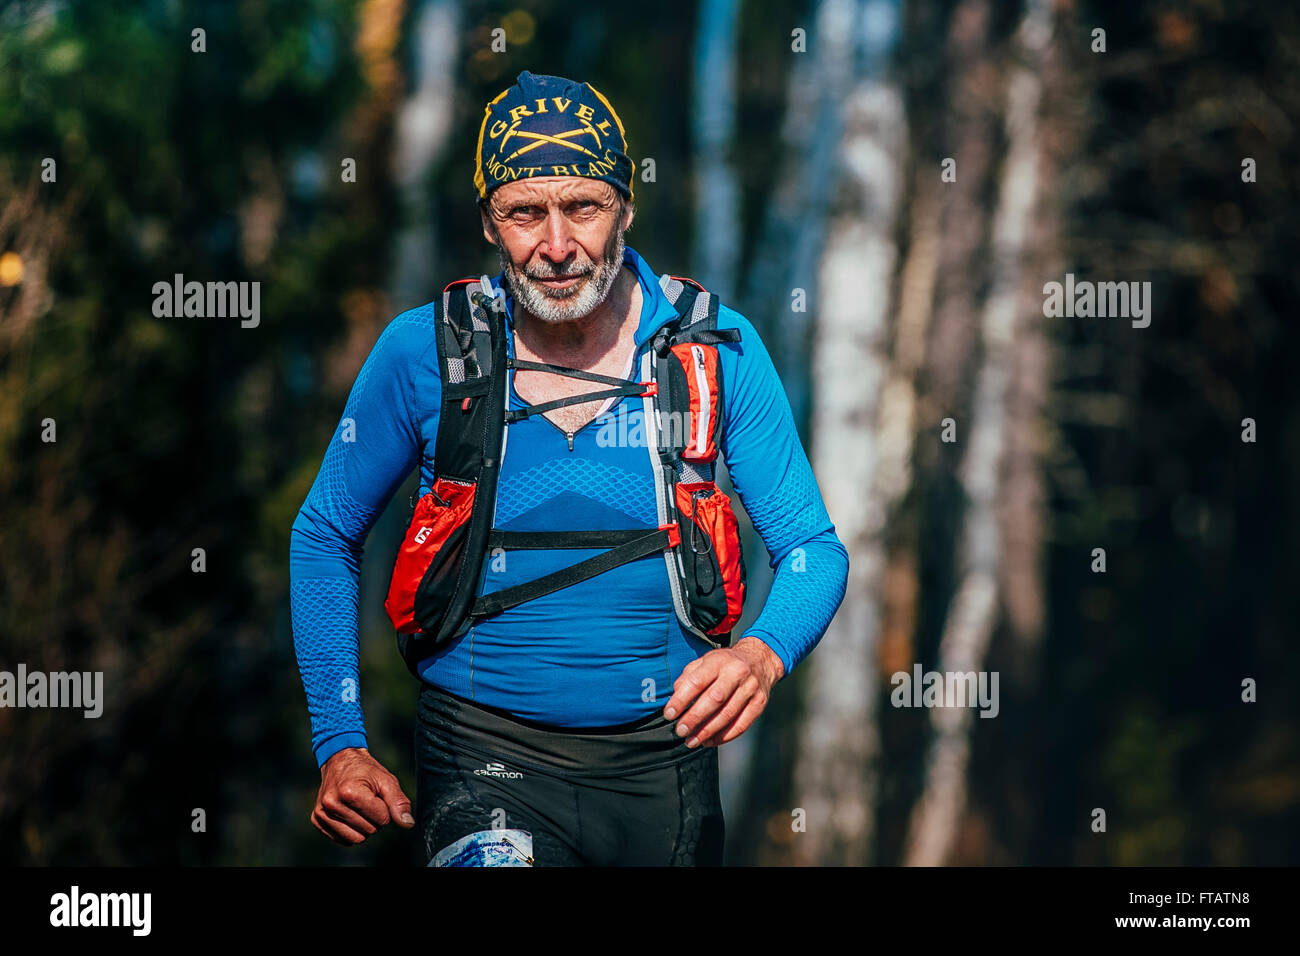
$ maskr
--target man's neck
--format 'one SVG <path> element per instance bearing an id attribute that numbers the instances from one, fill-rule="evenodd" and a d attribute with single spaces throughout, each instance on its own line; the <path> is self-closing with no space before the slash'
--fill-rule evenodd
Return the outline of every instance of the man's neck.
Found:
<path id="1" fill-rule="evenodd" d="M 580 367 L 596 363 L 617 347 L 627 326 L 634 330 L 639 319 L 642 302 L 640 286 L 635 274 L 625 263 L 604 302 L 586 316 L 562 322 L 544 322 L 525 310 L 515 301 L 514 329 L 517 339 L 529 352 L 555 364 Z"/>

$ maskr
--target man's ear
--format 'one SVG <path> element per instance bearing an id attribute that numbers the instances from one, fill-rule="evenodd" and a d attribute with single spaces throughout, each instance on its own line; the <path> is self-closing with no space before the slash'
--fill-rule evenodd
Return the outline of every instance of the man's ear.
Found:
<path id="1" fill-rule="evenodd" d="M 497 245 L 497 241 L 492 232 L 490 221 L 488 217 L 487 205 L 482 203 L 479 208 L 481 219 L 481 224 L 484 238 L 492 245 Z"/>

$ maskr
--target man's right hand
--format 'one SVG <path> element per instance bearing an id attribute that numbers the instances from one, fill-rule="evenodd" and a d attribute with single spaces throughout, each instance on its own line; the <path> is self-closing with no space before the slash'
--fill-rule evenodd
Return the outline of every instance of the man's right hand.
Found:
<path id="1" fill-rule="evenodd" d="M 380 827 L 394 821 L 403 828 L 412 828 L 415 822 L 411 814 L 411 802 L 402 790 L 397 778 L 372 757 L 366 748 L 347 748 L 331 756 L 321 768 L 322 781 L 311 821 L 325 836 L 342 845 L 358 845 Z"/>

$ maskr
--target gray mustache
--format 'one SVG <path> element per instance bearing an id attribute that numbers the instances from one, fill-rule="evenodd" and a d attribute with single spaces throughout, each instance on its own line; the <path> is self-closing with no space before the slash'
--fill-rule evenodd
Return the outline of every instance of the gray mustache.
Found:
<path id="1" fill-rule="evenodd" d="M 594 270 L 587 270 L 582 272 L 549 274 L 543 275 L 529 273 L 525 273 L 529 278 L 536 279 L 561 279 L 591 275 Z"/>

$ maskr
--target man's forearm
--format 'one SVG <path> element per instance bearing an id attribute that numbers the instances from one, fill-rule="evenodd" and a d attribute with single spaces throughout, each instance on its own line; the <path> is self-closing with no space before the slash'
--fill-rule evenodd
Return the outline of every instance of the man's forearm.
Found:
<path id="1" fill-rule="evenodd" d="M 360 702 L 356 582 L 347 578 L 301 578 L 291 572 L 291 611 L 296 658 L 307 699 L 312 731 L 312 743 L 319 767 L 342 748 L 368 746 Z"/>
<path id="2" fill-rule="evenodd" d="M 783 676 L 787 676 L 820 640 L 844 597 L 848 570 L 847 551 L 832 532 L 825 532 L 793 549 L 776 567 L 774 579 L 762 612 L 744 633 L 759 640 L 774 652 L 782 665 Z"/>

